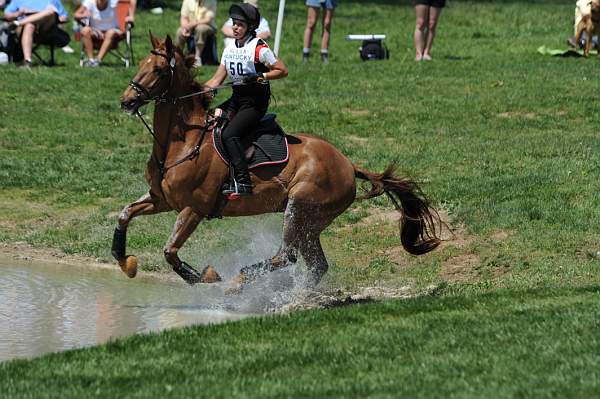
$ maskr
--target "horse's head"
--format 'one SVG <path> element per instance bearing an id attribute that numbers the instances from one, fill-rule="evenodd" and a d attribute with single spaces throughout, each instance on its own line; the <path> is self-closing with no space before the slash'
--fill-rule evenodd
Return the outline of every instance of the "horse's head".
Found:
<path id="1" fill-rule="evenodd" d="M 184 58 L 180 49 L 174 45 L 169 34 L 163 42 L 157 38 L 150 32 L 150 38 L 153 48 L 148 56 L 141 61 L 139 69 L 137 73 L 121 96 L 121 106 L 127 113 L 135 113 L 140 107 L 148 102 L 167 98 L 176 87 L 181 84 L 182 79 L 187 81 L 182 83 L 189 85 L 192 80 L 189 70 L 194 61 L 193 57 Z"/>

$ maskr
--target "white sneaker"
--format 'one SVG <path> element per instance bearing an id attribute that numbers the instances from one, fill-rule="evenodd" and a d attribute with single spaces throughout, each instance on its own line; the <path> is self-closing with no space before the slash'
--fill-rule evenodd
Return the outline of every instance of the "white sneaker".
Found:
<path id="1" fill-rule="evenodd" d="M 100 61 L 99 61 L 95 59 L 88 59 L 84 64 L 85 67 L 95 68 L 100 66 Z"/>
<path id="2" fill-rule="evenodd" d="M 74 53 L 74 49 L 68 45 L 67 45 L 63 47 L 62 46 L 62 51 L 67 54 L 71 54 Z"/>
<path id="3" fill-rule="evenodd" d="M 200 57 L 196 57 L 195 63 L 194 63 L 193 67 L 198 68 L 202 66 L 202 61 Z"/>

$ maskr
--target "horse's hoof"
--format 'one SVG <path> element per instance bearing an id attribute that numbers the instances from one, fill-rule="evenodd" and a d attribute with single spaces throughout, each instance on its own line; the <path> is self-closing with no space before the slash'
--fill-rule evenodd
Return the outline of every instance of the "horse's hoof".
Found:
<path id="1" fill-rule="evenodd" d="M 200 281 L 202 283 L 214 283 L 222 281 L 222 278 L 212 266 L 208 265 L 204 269 L 201 274 Z"/>
<path id="2" fill-rule="evenodd" d="M 138 264 L 137 257 L 135 256 L 126 256 L 125 259 L 119 261 L 119 265 L 121 269 L 129 278 L 133 278 L 136 276 L 137 272 Z"/>

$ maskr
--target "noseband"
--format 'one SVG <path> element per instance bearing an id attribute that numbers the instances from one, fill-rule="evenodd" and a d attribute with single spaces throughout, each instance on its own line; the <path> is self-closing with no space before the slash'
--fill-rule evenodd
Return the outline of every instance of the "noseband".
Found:
<path id="1" fill-rule="evenodd" d="M 151 50 L 151 54 L 165 58 L 168 62 L 169 68 L 169 84 L 165 90 L 158 96 L 152 96 L 151 93 L 162 80 L 163 79 L 158 79 L 149 89 L 140 84 L 138 81 L 132 79 L 129 84 L 131 88 L 137 92 L 137 98 L 145 102 L 155 101 L 160 102 L 168 102 L 167 96 L 172 87 L 173 81 L 174 72 L 176 64 L 176 61 L 174 56 L 169 57 L 168 55 L 155 50 Z"/>

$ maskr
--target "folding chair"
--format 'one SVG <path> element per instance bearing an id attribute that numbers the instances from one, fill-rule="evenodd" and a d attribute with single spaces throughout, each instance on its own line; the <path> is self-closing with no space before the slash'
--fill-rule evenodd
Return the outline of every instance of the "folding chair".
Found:
<path id="1" fill-rule="evenodd" d="M 52 66 L 56 65 L 55 58 L 55 48 L 60 48 L 64 47 L 69 43 L 70 39 L 69 35 L 64 31 L 57 26 L 46 36 L 37 38 L 34 42 L 34 46 L 32 50 L 33 56 L 37 58 L 39 62 L 46 66 Z M 49 47 L 50 51 L 50 56 L 48 60 L 46 60 L 40 55 L 38 51 L 41 46 L 45 46 Z"/>
<path id="2" fill-rule="evenodd" d="M 121 61 L 127 68 L 134 62 L 132 46 L 132 36 L 131 32 L 134 26 L 133 22 L 126 22 L 125 20 L 129 13 L 130 1 L 128 0 L 119 0 L 116 9 L 116 15 L 119 28 L 121 32 L 111 46 L 107 54 L 110 54 Z M 80 59 L 80 66 L 83 66 L 85 58 L 85 50 L 82 42 L 81 41 L 81 32 L 75 32 L 75 40 L 81 42 Z M 100 49 L 102 42 L 101 40 L 93 39 L 93 45 L 95 50 Z M 125 42 L 125 51 L 123 52 L 119 50 L 119 43 L 123 41 Z M 88 26 L 84 22 L 81 26 Z"/>

